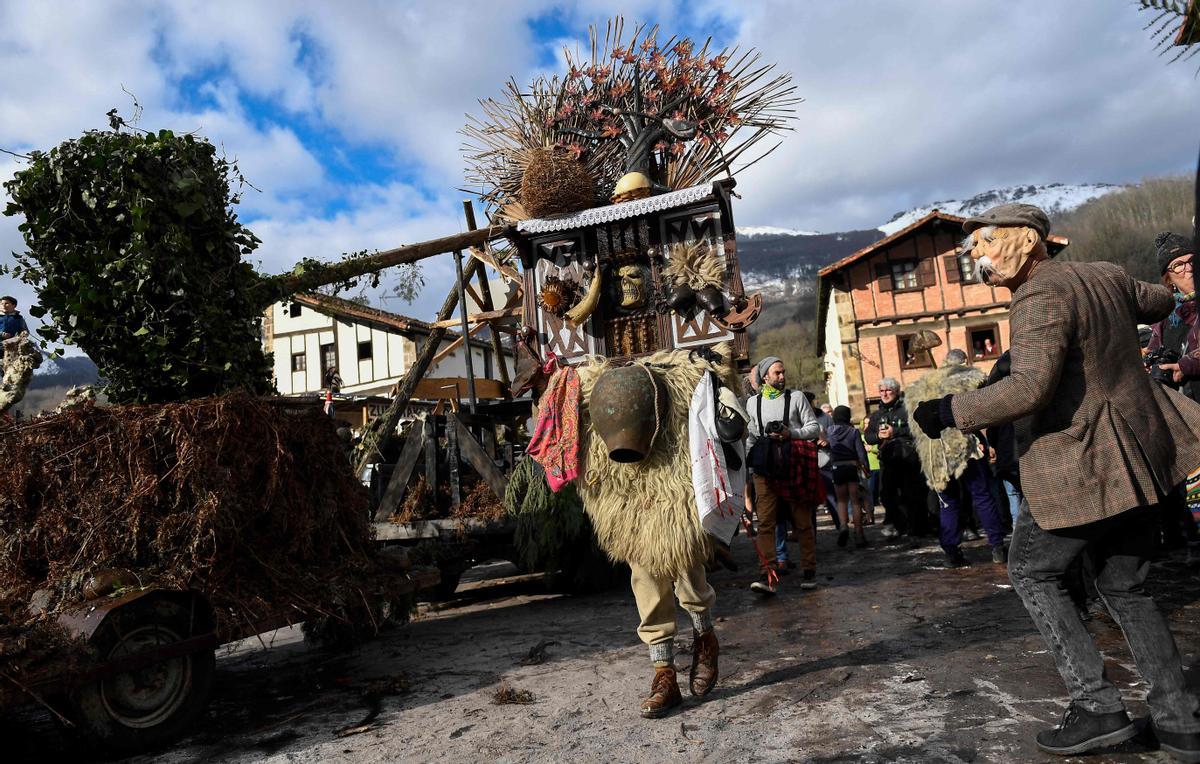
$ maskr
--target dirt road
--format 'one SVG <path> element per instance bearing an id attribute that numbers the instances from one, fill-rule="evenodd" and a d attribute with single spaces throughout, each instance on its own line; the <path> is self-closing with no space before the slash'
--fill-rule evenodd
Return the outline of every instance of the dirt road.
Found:
<path id="1" fill-rule="evenodd" d="M 1058 721 L 1066 701 L 1050 657 L 1008 583 L 1004 568 L 989 563 L 986 546 L 968 545 L 969 569 L 946 570 L 937 546 L 886 545 L 872 528 L 873 548 L 853 552 L 835 548 L 833 531 L 824 525 L 819 534 L 820 588 L 804 592 L 786 578 L 781 596 L 765 601 L 748 591 L 754 554 L 742 536 L 734 544 L 743 572 L 714 574 L 722 675 L 717 689 L 701 704 L 687 696 L 681 711 L 657 722 L 638 718 L 637 703 L 650 684 L 646 651 L 635 636 L 636 610 L 627 590 L 577 597 L 548 594 L 537 580 L 462 586 L 459 600 L 436 610 L 426 608 L 415 621 L 348 655 L 334 656 L 307 647 L 294 632 L 280 633 L 272 649 L 246 648 L 219 659 L 216 695 L 204 727 L 170 751 L 132 761 L 157 762 L 613 761 L 912 762 L 1044 761 L 1031 743 L 1034 732 Z M 1172 622 L 1192 686 L 1200 685 L 1200 573 L 1175 557 L 1156 565 L 1151 582 Z M 1145 686 L 1136 675 L 1120 633 L 1106 616 L 1089 623 L 1109 659 L 1109 675 L 1122 687 L 1132 712 L 1145 716 Z M 64 752 L 50 723 L 33 721 L 25 753 Z M 1168 761 L 1137 740 L 1093 761 Z M 500 689 L 533 694 L 531 704 L 496 705 L 493 699 Z M 676 664 L 687 666 L 690 632 L 681 627 Z"/>

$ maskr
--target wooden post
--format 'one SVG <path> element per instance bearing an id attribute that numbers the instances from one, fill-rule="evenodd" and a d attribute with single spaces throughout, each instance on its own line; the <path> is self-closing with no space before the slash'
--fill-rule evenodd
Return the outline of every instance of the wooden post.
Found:
<path id="1" fill-rule="evenodd" d="M 491 490 L 499 499 L 503 500 L 507 485 L 507 480 L 479 443 L 463 423 L 456 415 L 450 414 L 447 418 L 447 431 L 455 433 L 456 440 L 462 455 L 488 484 Z"/>
<path id="2" fill-rule="evenodd" d="M 387 487 L 374 516 L 376 521 L 384 521 L 394 512 L 406 490 L 409 479 L 424 445 L 427 433 L 425 428 L 426 416 L 423 412 L 412 424 L 397 463 L 392 473 Z"/>
<path id="3" fill-rule="evenodd" d="M 493 328 L 491 334 L 491 342 L 493 354 L 496 361 L 500 380 L 507 392 L 510 385 L 510 381 L 500 336 Z M 478 278 L 480 293 L 480 309 L 484 312 L 492 311 L 494 306 L 486 272 L 482 268 L 478 273 Z M 463 200 L 464 212 L 469 230 L 476 230 L 477 226 L 473 206 L 470 200 Z"/>
<path id="4" fill-rule="evenodd" d="M 465 292 L 466 284 L 463 269 L 463 258 L 461 250 L 457 250 L 454 254 L 459 293 L 459 299 L 461 315 L 461 329 L 464 340 L 464 344 L 469 401 L 469 410 L 472 415 L 476 413 L 477 403 L 470 337 L 470 328 L 468 320 L 468 305 Z"/>
<path id="5" fill-rule="evenodd" d="M 355 467 L 356 474 L 361 476 L 367 467 L 379 454 L 394 435 L 394 431 L 400 416 L 412 397 L 418 383 L 424 376 L 446 334 L 446 328 L 434 327 L 422 345 L 417 357 L 397 386 L 397 391 L 387 411 L 381 416 L 376 443 L 371 447 L 365 448 Z M 452 315 L 459 301 L 459 290 L 452 288 L 446 298 L 437 316 L 438 320 L 446 320 Z M 482 264 L 479 260 L 472 258 L 465 268 L 464 277 L 469 279 Z"/>
<path id="6" fill-rule="evenodd" d="M 423 424 L 426 432 L 425 443 L 425 474 L 427 489 L 431 496 L 436 496 L 438 481 L 438 431 L 437 422 L 439 414 L 431 414 Z"/>
<path id="7" fill-rule="evenodd" d="M 460 456 L 459 451 L 459 429 L 451 422 L 457 418 L 450 412 L 446 417 L 446 431 L 448 447 L 448 454 L 450 489 L 452 506 L 457 509 L 461 504 Z"/>

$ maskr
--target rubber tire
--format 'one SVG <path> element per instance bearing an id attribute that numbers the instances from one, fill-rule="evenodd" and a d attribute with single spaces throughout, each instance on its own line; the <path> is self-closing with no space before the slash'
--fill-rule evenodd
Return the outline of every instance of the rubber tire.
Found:
<path id="1" fill-rule="evenodd" d="M 175 683 L 180 686 L 163 703 L 174 707 L 161 719 L 150 719 L 149 715 L 142 717 L 149 726 L 133 726 L 113 713 L 108 690 L 125 675 L 94 681 L 73 692 L 69 698 L 71 713 L 79 731 L 91 743 L 110 753 L 128 755 L 158 748 L 176 741 L 192 728 L 194 723 L 206 708 L 215 673 L 215 654 L 211 648 L 171 660 L 182 677 Z M 108 656 L 126 640 L 140 633 L 145 638 L 148 628 L 158 627 L 155 636 L 172 641 L 189 638 L 195 617 L 185 605 L 167 598 L 150 597 L 129 604 L 112 613 L 90 640 L 101 656 Z"/>

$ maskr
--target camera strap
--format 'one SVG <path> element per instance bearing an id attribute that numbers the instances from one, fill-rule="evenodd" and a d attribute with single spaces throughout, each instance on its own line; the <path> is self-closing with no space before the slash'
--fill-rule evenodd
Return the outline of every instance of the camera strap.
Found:
<path id="1" fill-rule="evenodd" d="M 761 392 L 758 394 L 757 407 L 757 418 L 759 426 L 760 436 L 764 437 L 767 435 L 764 425 L 762 415 L 762 401 L 764 397 Z M 786 426 L 789 420 L 790 389 L 786 389 L 784 395 L 784 413 L 783 420 Z"/>

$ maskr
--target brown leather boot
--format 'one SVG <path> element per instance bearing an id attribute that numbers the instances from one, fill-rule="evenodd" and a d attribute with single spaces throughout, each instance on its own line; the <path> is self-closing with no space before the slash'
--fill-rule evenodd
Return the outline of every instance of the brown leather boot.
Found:
<path id="1" fill-rule="evenodd" d="M 718 642 L 714 631 L 711 629 L 699 635 L 694 631 L 691 668 L 689 676 L 689 685 L 692 696 L 701 697 L 709 693 L 716 684 L 718 677 L 718 657 L 719 651 Z"/>
<path id="2" fill-rule="evenodd" d="M 677 679 L 675 667 L 670 665 L 656 668 L 649 696 L 641 702 L 641 716 L 647 718 L 660 718 L 667 715 L 671 709 L 682 704 L 682 698 Z"/>

